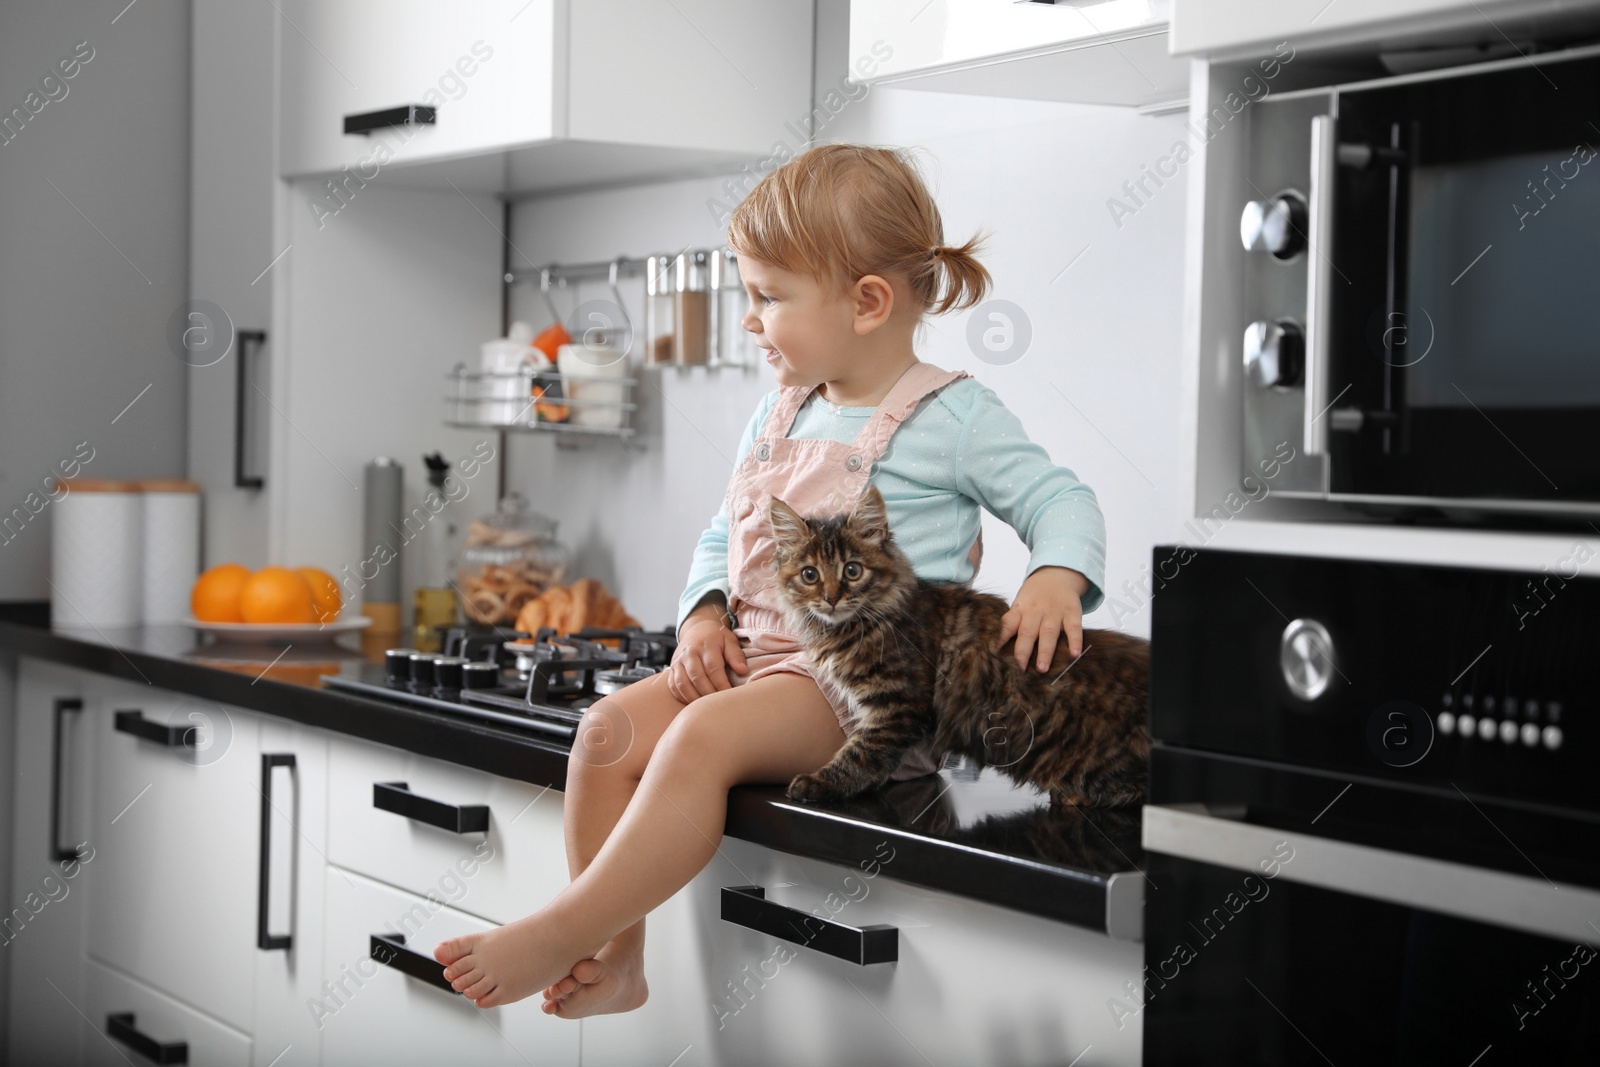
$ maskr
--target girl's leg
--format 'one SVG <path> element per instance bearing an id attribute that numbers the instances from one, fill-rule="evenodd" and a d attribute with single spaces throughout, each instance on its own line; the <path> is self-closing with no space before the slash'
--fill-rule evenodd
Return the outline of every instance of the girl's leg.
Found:
<path id="1" fill-rule="evenodd" d="M 658 674 L 626 687 L 592 705 L 580 724 L 568 765 L 564 806 L 564 823 L 570 878 L 575 880 L 590 865 L 630 802 L 659 739 L 683 706 L 665 685 L 666 674 Z M 649 993 L 643 972 L 644 918 L 612 937 L 592 958 L 575 962 L 571 973 L 545 989 L 543 1011 L 566 1018 L 632 1010 L 643 1004 Z"/>
<path id="2" fill-rule="evenodd" d="M 688 882 L 714 855 L 725 824 L 728 789 L 737 783 L 785 783 L 795 774 L 823 767 L 846 740 L 832 708 L 814 681 L 802 675 L 782 673 L 703 697 L 684 707 L 664 731 L 631 802 L 589 866 L 547 905 L 528 917 L 498 929 L 441 942 L 433 955 L 446 966 L 445 978 L 481 1008 L 520 1000 L 569 974 L 576 961 L 591 957 L 615 935 L 633 925 Z"/>

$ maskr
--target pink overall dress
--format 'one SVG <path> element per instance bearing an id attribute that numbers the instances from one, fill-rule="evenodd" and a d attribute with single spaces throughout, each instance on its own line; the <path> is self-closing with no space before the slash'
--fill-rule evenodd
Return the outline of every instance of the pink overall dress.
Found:
<path id="1" fill-rule="evenodd" d="M 846 737 L 853 733 L 859 721 L 845 695 L 830 683 L 812 674 L 805 651 L 787 630 L 776 600 L 774 545 L 770 530 L 769 501 L 776 496 L 806 518 L 825 518 L 848 512 L 868 485 L 870 475 L 899 425 L 927 395 L 968 374 L 964 371 L 946 371 L 919 360 L 890 389 L 853 443 L 822 439 L 791 439 L 787 436 L 798 413 L 816 387 L 784 387 L 759 436 L 731 477 L 726 500 L 729 519 L 728 564 L 731 592 L 729 609 L 750 670 L 746 676 L 729 670 L 730 683 L 737 686 L 777 672 L 791 672 L 813 678 L 832 706 Z M 937 772 L 941 764 L 925 741 L 907 752 L 889 779 L 897 781 Z M 981 536 L 969 554 L 975 566 L 981 556 Z"/>

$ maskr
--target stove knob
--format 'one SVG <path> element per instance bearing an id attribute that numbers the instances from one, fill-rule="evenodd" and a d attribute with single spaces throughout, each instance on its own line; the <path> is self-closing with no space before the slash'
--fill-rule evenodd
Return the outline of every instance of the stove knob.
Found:
<path id="1" fill-rule="evenodd" d="M 407 648 L 385 650 L 386 681 L 391 687 L 405 688 L 411 677 L 410 657 L 416 650 Z"/>
<path id="2" fill-rule="evenodd" d="M 430 692 L 434 684 L 434 660 L 437 654 L 429 652 L 413 651 L 410 657 L 410 667 L 411 691 L 425 695 Z"/>
<path id="3" fill-rule="evenodd" d="M 468 661 L 464 657 L 452 656 L 439 656 L 434 659 L 435 687 L 440 690 L 460 690 L 463 686 L 463 667 Z"/>
<path id="4" fill-rule="evenodd" d="M 1295 193 L 1282 193 L 1269 199 L 1248 201 L 1242 213 L 1240 223 L 1240 237 L 1245 250 L 1255 252 L 1268 252 L 1280 260 L 1290 259 L 1306 248 L 1307 209 L 1304 200 Z"/>
<path id="5" fill-rule="evenodd" d="M 1542 737 L 1545 747 L 1551 750 L 1559 749 L 1563 741 L 1563 733 L 1560 727 L 1552 725 L 1546 725 L 1542 731 Z"/>
<path id="6" fill-rule="evenodd" d="M 500 683 L 500 672 L 498 664 L 492 661 L 464 662 L 462 669 L 463 689 L 485 689 L 498 687 Z"/>
<path id="7" fill-rule="evenodd" d="M 1272 388 L 1289 389 L 1302 383 L 1304 343 L 1302 329 L 1290 320 L 1280 319 L 1275 321 L 1259 320 L 1247 326 L 1243 341 L 1243 359 L 1246 378 L 1258 389 Z"/>

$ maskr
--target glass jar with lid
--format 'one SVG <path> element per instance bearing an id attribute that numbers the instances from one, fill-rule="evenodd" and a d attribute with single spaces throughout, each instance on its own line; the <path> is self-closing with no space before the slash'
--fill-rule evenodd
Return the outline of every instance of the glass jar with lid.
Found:
<path id="1" fill-rule="evenodd" d="M 570 549 L 556 538 L 557 522 L 530 510 L 527 499 L 515 491 L 500 500 L 496 513 L 468 523 L 465 544 L 456 562 L 456 586 L 464 616 L 476 624 L 499 626 L 513 624 L 523 607 L 547 588 L 564 580 L 572 559 Z"/>
<path id="2" fill-rule="evenodd" d="M 646 258 L 645 275 L 645 347 L 643 361 L 645 365 L 666 365 L 673 363 L 673 349 L 676 342 L 673 309 L 673 272 L 674 258 L 669 255 L 651 255 Z"/>

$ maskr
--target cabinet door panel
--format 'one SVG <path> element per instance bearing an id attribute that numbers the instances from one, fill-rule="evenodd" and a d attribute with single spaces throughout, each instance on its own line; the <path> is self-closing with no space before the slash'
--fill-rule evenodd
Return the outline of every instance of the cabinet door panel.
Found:
<path id="1" fill-rule="evenodd" d="M 88 1022 L 80 1018 L 78 1028 L 84 1030 L 85 1062 L 93 1067 L 127 1067 L 129 1063 L 148 1064 L 153 1059 L 140 1053 L 149 1048 L 144 1040 L 160 1046 L 184 1045 L 188 1063 L 210 1067 L 247 1067 L 251 1061 L 252 1043 L 248 1037 L 135 980 L 91 961 L 88 965 L 88 991 L 83 1010 Z M 121 1016 L 120 1025 L 108 1023 L 108 1016 Z M 120 1028 L 131 1025 L 132 1033 Z"/>
<path id="2" fill-rule="evenodd" d="M 332 745 L 329 799 L 329 860 L 417 894 L 434 894 L 458 909 L 494 922 L 510 922 L 539 908 L 569 883 L 561 816 L 563 793 L 375 745 L 336 738 Z M 488 831 L 459 833 L 374 805 L 375 783 L 405 782 L 418 803 L 431 801 L 450 808 L 488 808 Z"/>
<path id="3" fill-rule="evenodd" d="M 771 958 L 778 939 L 746 931 L 717 943 L 739 949 L 725 966 L 734 968 L 734 986 L 714 985 L 723 994 L 722 1049 L 734 1063 L 747 1049 L 742 1032 L 759 1032 L 768 1043 L 771 1063 L 885 1064 L 943 1062 L 1037 1065 L 1069 1063 L 1092 1046 L 1094 1063 L 1137 1065 L 1142 1054 L 1141 1031 L 1136 1021 L 1119 1030 L 1106 1004 L 1109 997 L 1128 998 L 1123 983 L 1139 981 L 1143 946 L 1072 926 L 894 880 L 894 846 L 888 841 L 849 867 L 734 843 L 728 854 L 739 866 L 769 879 L 767 899 L 853 926 L 888 924 L 898 928 L 898 960 L 863 966 L 785 941 L 788 951 Z M 813 1025 L 818 1017 L 831 1020 L 827 1028 Z"/>
<path id="4" fill-rule="evenodd" d="M 15 750 L 3 756 L 15 760 L 11 878 L 0 917 L 0 964 L 9 968 L 9 1060 L 14 1063 L 79 1063 L 82 1053 L 79 1017 L 74 1006 L 83 1002 L 85 985 L 84 956 L 88 883 L 93 879 L 95 862 L 63 865 L 56 857 L 59 848 L 88 840 L 91 788 L 87 710 L 71 710 L 70 701 L 87 706 L 86 673 L 27 657 L 18 658 Z M 58 843 L 50 841 L 54 822 Z M 62 724 L 57 745 L 56 719 Z M 57 704 L 69 702 L 57 716 Z"/>
<path id="5" fill-rule="evenodd" d="M 381 139 L 398 161 L 438 158 L 547 139 L 559 132 L 554 126 L 553 85 L 558 70 L 553 50 L 556 24 L 556 0 L 485 0 L 467 5 L 438 0 L 282 0 L 281 45 L 281 172 L 290 175 L 337 170 L 346 164 L 367 181 L 387 162 L 373 155 Z M 343 134 L 343 117 L 409 104 L 436 104 L 437 123 L 403 133 L 391 129 L 368 136 Z"/>
<path id="6" fill-rule="evenodd" d="M 579 1023 L 543 1014 L 539 995 L 499 1008 L 479 1009 L 459 995 L 374 961 L 370 955 L 372 934 L 401 935 L 406 948 L 430 959 L 434 945 L 445 938 L 492 928 L 491 923 L 336 867 L 328 868 L 323 996 L 312 1006 L 321 1028 L 324 1063 L 346 1065 L 397 1065 L 455 1063 L 549 1067 L 578 1067 Z"/>
<path id="7" fill-rule="evenodd" d="M 259 719 L 215 703 L 109 679 L 95 679 L 98 698 L 92 715 L 97 791 L 90 842 L 94 848 L 88 953 L 241 1030 L 250 1030 L 256 921 L 260 803 Z M 153 727 L 199 728 L 195 748 L 171 747 L 115 728 L 116 713 L 134 709 Z"/>

